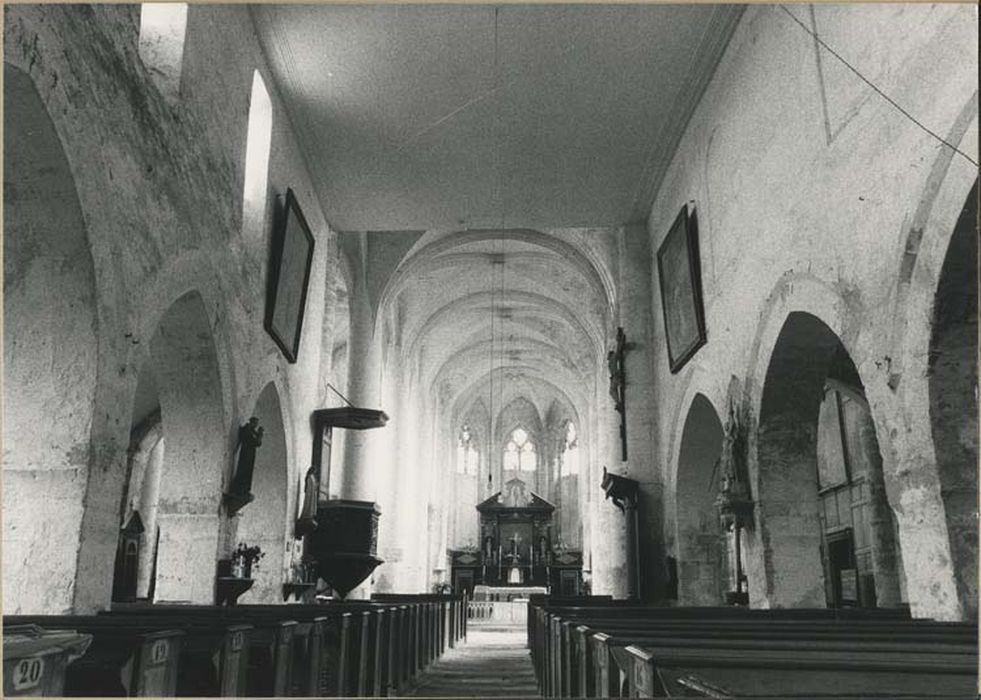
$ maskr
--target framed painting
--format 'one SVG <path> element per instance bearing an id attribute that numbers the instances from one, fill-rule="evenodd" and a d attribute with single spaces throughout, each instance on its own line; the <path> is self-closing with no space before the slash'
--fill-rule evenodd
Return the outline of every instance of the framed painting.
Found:
<path id="1" fill-rule="evenodd" d="M 657 252 L 658 273 L 670 368 L 671 373 L 677 373 L 707 340 L 702 299 L 697 223 L 694 211 L 690 213 L 686 203 L 682 208 Z"/>
<path id="2" fill-rule="evenodd" d="M 314 239 L 292 190 L 288 188 L 284 209 L 280 219 L 280 226 L 274 231 L 265 319 L 265 328 L 291 364 L 296 362 L 301 335 L 303 317 L 314 249 Z"/>

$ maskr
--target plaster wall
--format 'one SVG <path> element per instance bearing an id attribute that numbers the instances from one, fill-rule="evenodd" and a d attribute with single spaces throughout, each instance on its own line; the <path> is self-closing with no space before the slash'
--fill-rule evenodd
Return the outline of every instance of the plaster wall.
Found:
<path id="1" fill-rule="evenodd" d="M 311 448 L 308 422 L 302 418 L 316 407 L 318 386 L 301 378 L 316 375 L 320 368 L 328 241 L 333 236 L 314 196 L 303 158 L 259 48 L 247 7 L 190 5 L 179 91 L 175 101 L 160 93 L 138 55 L 139 6 L 22 6 L 5 8 L 5 62 L 24 72 L 36 88 L 66 154 L 85 224 L 94 275 L 95 313 L 99 329 L 98 357 L 91 360 L 98 377 L 78 396 L 68 395 L 66 410 L 78 411 L 91 402 L 90 449 L 70 479 L 54 482 L 37 468 L 20 483 L 6 482 L 24 508 L 4 509 L 4 524 L 37 543 L 36 558 L 4 567 L 4 609 L 25 612 L 92 611 L 108 604 L 137 377 L 150 356 L 148 345 L 166 308 L 192 289 L 200 293 L 217 359 L 218 384 L 211 397 L 223 429 L 209 437 L 218 460 L 206 500 L 210 502 L 189 535 L 184 524 L 166 528 L 166 537 L 188 537 L 198 555 L 181 565 L 201 577 L 168 593 L 181 599 L 209 596 L 215 560 L 234 538 L 234 527 L 219 508 L 220 490 L 230 479 L 238 426 L 246 421 L 263 386 L 274 380 L 281 389 L 288 453 L 294 456 L 289 468 L 289 508 L 295 509 L 297 486 Z M 273 214 L 291 186 L 317 239 L 297 364 L 289 365 L 262 326 Z M 266 224 L 259 235 L 242 236 L 242 187 L 251 83 L 255 69 L 263 75 L 274 106 Z M 26 504 L 55 503 L 55 492 L 64 515 L 56 520 L 29 512 Z M 27 593 L 21 582 L 31 581 L 31 571 L 45 572 Z M 18 215 L 7 199 L 4 223 Z M 65 531 L 51 531 L 50 519 Z"/>
<path id="2" fill-rule="evenodd" d="M 61 566 L 61 553 L 49 544 L 76 538 L 82 515 L 81 492 L 88 474 L 97 352 L 94 274 L 83 217 L 69 166 L 56 131 L 28 75 L 13 68 L 5 70 L 4 195 L 6 206 L 4 246 L 4 346 L 3 495 L 4 525 L 3 570 L 22 570 L 25 575 L 5 581 L 6 601 L 17 601 L 14 611 L 43 609 L 46 604 L 60 612 L 70 608 L 74 582 L 70 567 Z M 31 493 L 44 493 L 47 497 L 36 502 Z"/>
<path id="3" fill-rule="evenodd" d="M 678 374 L 670 374 L 665 343 L 654 343 L 653 364 L 658 395 L 655 423 L 656 462 L 669 486 L 668 501 L 674 501 L 678 448 L 691 396 L 700 391 L 717 407 L 726 405 L 726 388 L 732 375 L 746 383 L 739 397 L 758 416 L 769 356 L 786 315 L 798 309 L 812 312 L 837 333 L 856 365 L 870 402 L 891 503 L 896 504 L 904 561 L 917 563 L 905 571 L 913 615 L 952 619 L 969 615 L 974 601 L 959 600 L 953 579 L 969 562 L 952 560 L 929 432 L 929 411 L 920 394 L 929 334 L 923 331 L 938 273 L 936 249 L 943 250 L 977 173 L 975 166 L 911 122 L 829 54 L 778 6 L 758 6 L 747 9 L 678 147 L 648 219 L 652 259 L 683 202 L 692 201 L 698 213 L 701 264 L 708 342 Z M 977 8 L 966 6 L 861 5 L 788 6 L 791 13 L 919 121 L 977 160 Z M 764 607 L 789 604 L 816 582 L 795 579 L 795 571 L 763 572 L 770 555 L 758 540 L 747 555 L 758 560 L 756 575 L 770 580 L 750 582 L 751 604 Z M 664 338 L 660 292 L 654 276 L 652 304 L 655 338 Z M 919 267 L 916 256 L 921 234 L 929 265 Z M 903 301 L 914 298 L 916 313 L 910 320 Z M 670 520 L 683 503 L 666 508 Z"/>

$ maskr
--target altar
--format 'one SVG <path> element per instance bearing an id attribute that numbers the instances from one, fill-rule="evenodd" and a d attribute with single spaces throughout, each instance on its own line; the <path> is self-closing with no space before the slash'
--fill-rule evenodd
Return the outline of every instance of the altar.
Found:
<path id="1" fill-rule="evenodd" d="M 453 587 L 456 592 L 487 596 L 484 600 L 506 601 L 546 593 L 551 586 L 558 586 L 558 571 L 565 566 L 556 557 L 567 555 L 565 550 L 554 549 L 552 534 L 552 517 L 556 507 L 528 489 L 526 483 L 518 478 L 511 478 L 502 489 L 476 506 L 480 522 L 481 545 L 468 550 L 450 551 Z"/>
<path id="2" fill-rule="evenodd" d="M 547 587 L 541 586 L 498 586 L 476 585 L 473 590 L 473 601 L 503 601 L 526 600 L 532 595 L 544 595 L 548 593 Z"/>

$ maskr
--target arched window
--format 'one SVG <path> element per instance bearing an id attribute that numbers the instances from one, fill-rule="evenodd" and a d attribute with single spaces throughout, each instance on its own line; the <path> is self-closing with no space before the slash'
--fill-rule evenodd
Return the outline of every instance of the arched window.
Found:
<path id="1" fill-rule="evenodd" d="M 504 450 L 504 470 L 530 472 L 537 470 L 537 456 L 534 444 L 530 440 L 527 432 L 519 427 L 514 430 Z"/>
<path id="2" fill-rule="evenodd" d="M 179 94 L 183 55 L 186 32 L 188 7 L 186 3 L 144 3 L 141 7 L 141 23 L 139 37 L 138 52 L 149 73 L 151 79 L 168 99 L 176 100 Z"/>
<path id="3" fill-rule="evenodd" d="M 578 475 L 580 466 L 579 462 L 580 458 L 580 453 L 578 443 L 578 438 L 574 423 L 570 420 L 567 425 L 564 449 L 561 461 L 561 470 L 560 477 Z"/>
<path id="4" fill-rule="evenodd" d="M 271 99 L 259 71 L 254 70 L 249 113 L 246 149 L 245 172 L 243 194 L 243 228 L 248 236 L 261 234 L 263 230 L 267 203 L 268 169 L 271 146 L 273 113 Z"/>
<path id="5" fill-rule="evenodd" d="M 461 430 L 457 453 L 456 471 L 461 474 L 476 475 L 479 465 L 479 453 L 473 444 L 473 437 L 469 427 L 466 423 Z"/>

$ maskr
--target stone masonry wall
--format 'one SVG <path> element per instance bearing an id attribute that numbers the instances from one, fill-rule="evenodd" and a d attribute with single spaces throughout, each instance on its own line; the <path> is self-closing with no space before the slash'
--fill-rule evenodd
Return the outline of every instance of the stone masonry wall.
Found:
<path id="1" fill-rule="evenodd" d="M 744 400 L 752 416 L 758 415 L 770 353 L 785 319 L 794 310 L 815 314 L 840 337 L 861 375 L 876 425 L 890 502 L 897 511 L 904 560 L 908 563 L 909 598 L 914 615 L 953 618 L 970 615 L 975 601 L 958 599 L 953 578 L 972 562 L 952 557 L 929 430 L 930 418 L 923 388 L 932 299 L 944 250 L 976 175 L 976 166 L 911 122 L 826 51 L 779 6 L 755 6 L 747 9 L 707 90 L 688 125 L 653 206 L 648 223 L 653 258 L 682 203 L 692 201 L 697 212 L 708 342 L 676 376 L 669 372 L 665 343 L 655 343 L 654 367 L 658 396 L 655 439 L 665 484 L 675 484 L 679 442 L 690 403 L 699 391 L 709 398 L 720 416 L 725 415 L 726 389 L 733 375 L 746 383 Z M 788 11 L 923 124 L 977 160 L 977 8 L 967 6 L 868 5 L 864 6 L 794 5 Z M 788 582 L 798 593 L 764 594 L 773 581 L 751 583 L 752 604 L 769 607 L 805 594 L 805 582 Z M 665 336 L 655 262 L 652 304 L 655 338 Z M 748 557 L 769 558 L 758 541 Z"/>
<path id="2" fill-rule="evenodd" d="M 171 102 L 159 91 L 137 53 L 140 6 L 5 6 L 5 67 L 19 70 L 31 80 L 61 141 L 74 181 L 94 270 L 95 314 L 99 326 L 97 376 L 94 389 L 76 400 L 93 404 L 90 434 L 93 450 L 85 457 L 86 477 L 59 488 L 57 500 L 43 497 L 49 479 L 33 477 L 33 485 L 17 487 L 16 499 L 34 504 L 30 512 L 4 501 L 4 534 L 18 530 L 17 553 L 5 548 L 4 609 L 9 612 L 93 611 L 108 604 L 136 383 L 159 319 L 177 298 L 194 289 L 202 295 L 218 359 L 221 395 L 211 398 L 221 409 L 225 432 L 211 436 L 227 459 L 214 467 L 222 484 L 230 478 L 237 431 L 253 411 L 261 389 L 272 380 L 280 393 L 291 463 L 288 481 L 278 487 L 288 495 L 288 514 L 295 512 L 296 488 L 310 452 L 310 432 L 304 416 L 318 404 L 318 383 L 300 379 L 319 373 L 327 249 L 332 234 L 315 198 L 305 164 L 265 63 L 247 7 L 190 5 L 179 97 Z M 293 188 L 317 242 L 297 364 L 289 365 L 262 326 L 274 202 L 282 203 L 287 187 Z M 262 73 L 274 106 L 266 226 L 255 236 L 242 235 L 242 189 L 250 95 L 254 69 Z M 84 516 L 66 532 L 48 527 L 84 504 Z M 282 551 L 268 552 L 263 566 L 281 567 L 289 528 L 282 521 Z M 214 558 L 185 563 L 207 579 L 213 576 Z M 221 543 L 235 527 L 215 511 Z M 26 576 L 25 567 L 46 570 L 44 580 Z M 39 556 L 5 565 L 28 550 Z M 5 224 L 14 219 L 8 202 Z M 4 392 L 14 391 L 8 375 Z M 7 228 L 7 238 L 22 232 Z"/>

